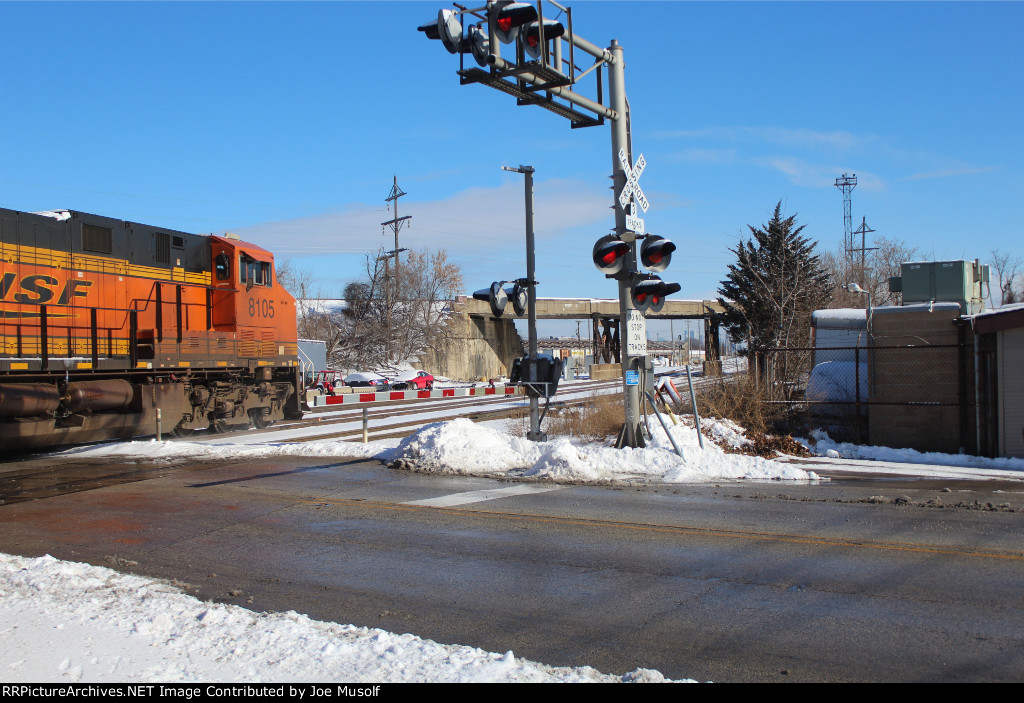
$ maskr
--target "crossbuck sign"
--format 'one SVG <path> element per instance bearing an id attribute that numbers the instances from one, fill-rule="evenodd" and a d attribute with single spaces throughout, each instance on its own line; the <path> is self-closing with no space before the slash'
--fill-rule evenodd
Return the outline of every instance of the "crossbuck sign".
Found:
<path id="1" fill-rule="evenodd" d="M 630 167 L 625 149 L 620 149 L 618 153 L 619 160 L 626 177 L 626 182 L 619 196 L 619 203 L 623 210 L 627 210 L 631 197 L 635 197 L 637 202 L 644 213 L 648 210 L 649 204 L 643 192 L 639 186 L 638 181 L 645 167 L 646 162 L 642 153 L 638 158 L 634 167 Z"/>

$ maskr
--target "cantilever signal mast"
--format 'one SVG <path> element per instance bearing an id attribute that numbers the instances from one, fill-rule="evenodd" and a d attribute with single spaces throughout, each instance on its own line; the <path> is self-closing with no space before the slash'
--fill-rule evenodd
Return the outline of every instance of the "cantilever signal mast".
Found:
<path id="1" fill-rule="evenodd" d="M 849 264 L 854 247 L 853 238 L 851 204 L 851 193 L 857 184 L 857 178 L 855 174 L 848 176 L 844 173 L 843 175 L 835 180 L 835 186 L 843 192 L 844 202 L 844 248 L 846 259 Z"/>

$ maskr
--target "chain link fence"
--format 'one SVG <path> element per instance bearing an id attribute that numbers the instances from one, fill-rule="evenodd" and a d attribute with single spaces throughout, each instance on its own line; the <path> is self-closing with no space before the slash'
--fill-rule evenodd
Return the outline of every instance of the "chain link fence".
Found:
<path id="1" fill-rule="evenodd" d="M 834 440 L 874 445 L 956 453 L 972 444 L 974 403 L 973 378 L 965 371 L 971 350 L 961 344 L 944 345 L 890 346 L 819 348 L 778 348 L 757 354 L 751 372 L 762 389 L 765 402 L 781 410 L 785 430 L 806 436 L 813 430 L 824 430 Z"/>

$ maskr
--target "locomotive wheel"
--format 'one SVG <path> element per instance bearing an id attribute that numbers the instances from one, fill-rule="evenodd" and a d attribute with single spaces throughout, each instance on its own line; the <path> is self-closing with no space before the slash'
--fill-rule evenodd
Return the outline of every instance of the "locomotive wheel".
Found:
<path id="1" fill-rule="evenodd" d="M 264 414 L 260 408 L 250 411 L 250 416 L 253 426 L 257 429 L 264 429 L 270 426 L 273 422 L 268 415 Z"/>
<path id="2" fill-rule="evenodd" d="M 214 432 L 223 434 L 232 431 L 232 427 L 223 419 L 217 419 L 212 421 L 211 420 L 210 429 Z"/>
<path id="3" fill-rule="evenodd" d="M 169 434 L 177 438 L 182 438 L 187 437 L 192 435 L 194 431 L 193 429 L 186 428 L 179 424 Z"/>

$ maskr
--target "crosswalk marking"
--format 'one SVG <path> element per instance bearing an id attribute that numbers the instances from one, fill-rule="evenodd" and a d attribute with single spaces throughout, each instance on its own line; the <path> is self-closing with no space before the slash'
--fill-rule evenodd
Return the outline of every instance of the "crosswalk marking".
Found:
<path id="1" fill-rule="evenodd" d="M 434 507 L 447 507 L 491 500 L 525 494 L 539 493 L 557 490 L 560 486 L 544 486 L 533 484 L 523 484 L 504 488 L 473 491 L 459 493 L 428 499 L 409 501 L 403 504 L 408 505 Z"/>

